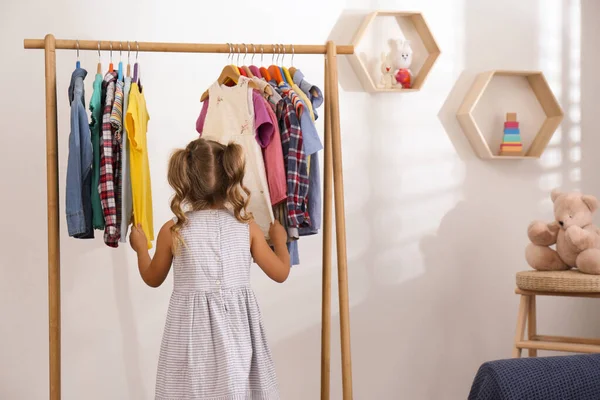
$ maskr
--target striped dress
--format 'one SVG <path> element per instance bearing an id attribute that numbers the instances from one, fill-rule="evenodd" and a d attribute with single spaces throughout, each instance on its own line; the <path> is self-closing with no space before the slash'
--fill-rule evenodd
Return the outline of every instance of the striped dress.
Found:
<path id="1" fill-rule="evenodd" d="M 252 262 L 250 247 L 249 225 L 238 222 L 229 211 L 208 210 L 187 213 L 188 221 L 180 232 L 185 244 L 174 258 L 174 289 L 170 302 L 159 360 L 156 390 L 156 400 L 268 400 L 279 399 L 275 370 L 263 327 L 260 311 L 254 294 L 250 286 L 250 269 Z"/>

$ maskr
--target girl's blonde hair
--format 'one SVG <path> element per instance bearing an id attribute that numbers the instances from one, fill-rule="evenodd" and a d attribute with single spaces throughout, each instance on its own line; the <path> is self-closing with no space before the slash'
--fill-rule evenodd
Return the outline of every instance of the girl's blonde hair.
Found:
<path id="1" fill-rule="evenodd" d="M 249 191 L 243 184 L 245 169 L 244 153 L 242 147 L 234 143 L 224 145 L 217 142 L 199 138 L 189 143 L 185 149 L 178 149 L 171 156 L 168 169 L 168 182 L 175 192 L 170 205 L 172 211 L 178 219 L 171 229 L 175 251 L 182 242 L 180 232 L 181 228 L 185 225 L 188 219 L 184 211 L 184 207 L 188 210 L 194 211 L 225 207 L 232 208 L 235 218 L 241 222 L 249 222 L 253 217 L 247 211 L 250 195 Z"/>

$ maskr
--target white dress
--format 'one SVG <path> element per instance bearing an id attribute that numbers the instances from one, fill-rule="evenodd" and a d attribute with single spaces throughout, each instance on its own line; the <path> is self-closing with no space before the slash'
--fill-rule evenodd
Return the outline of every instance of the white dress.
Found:
<path id="1" fill-rule="evenodd" d="M 217 141 L 223 144 L 234 142 L 242 146 L 245 152 L 246 168 L 244 183 L 251 193 L 248 211 L 252 213 L 256 222 L 267 239 L 270 226 L 274 220 L 263 157 L 261 149 L 255 138 L 254 115 L 252 92 L 248 85 L 248 79 L 242 76 L 236 86 L 231 87 L 220 85 L 216 81 L 209 89 L 209 105 L 204 124 L 202 138 Z"/>
<path id="2" fill-rule="evenodd" d="M 274 366 L 264 331 L 260 312 L 255 296 L 250 286 L 250 271 L 251 263 L 249 224 L 240 223 L 229 211 L 208 210 L 187 213 L 188 221 L 180 232 L 185 244 L 173 259 L 174 279 L 174 290 L 170 301 L 165 329 L 159 359 L 155 400 L 279 400 L 279 396 Z"/>

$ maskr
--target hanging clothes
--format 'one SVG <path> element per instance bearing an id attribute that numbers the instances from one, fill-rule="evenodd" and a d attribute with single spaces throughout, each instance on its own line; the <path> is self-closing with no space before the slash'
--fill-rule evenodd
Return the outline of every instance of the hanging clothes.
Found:
<path id="1" fill-rule="evenodd" d="M 308 98 L 310 103 L 312 104 L 313 112 L 315 120 L 318 119 L 317 109 L 322 105 L 324 98 L 321 89 L 316 86 L 311 84 L 305 80 L 303 73 L 298 69 L 297 69 L 293 76 L 293 80 L 296 85 L 305 93 Z"/>
<path id="2" fill-rule="evenodd" d="M 303 107 L 309 111 L 310 118 L 314 123 L 315 119 L 312 104 L 309 99 L 303 91 L 295 83 L 292 79 L 287 68 L 284 67 L 283 69 L 286 79 L 288 86 L 299 96 L 303 103 L 305 107 Z"/>
<path id="3" fill-rule="evenodd" d="M 128 99 L 127 110 L 125 122 L 130 149 L 130 171 L 132 195 L 133 214 L 134 224 L 142 224 L 142 228 L 148 240 L 148 249 L 152 248 L 152 241 L 154 241 L 153 216 L 151 182 L 147 144 L 147 126 L 150 119 L 147 109 L 144 95 L 140 91 L 138 84 L 134 82 L 131 86 Z"/>
<path id="4" fill-rule="evenodd" d="M 271 224 L 274 220 L 264 164 L 260 147 L 255 138 L 256 132 L 254 122 L 254 110 L 252 106 L 252 92 L 249 88 L 247 78 L 241 76 L 237 86 L 229 87 L 220 85 L 216 81 L 209 89 L 209 103 L 204 124 L 202 128 L 202 135 L 205 139 L 214 140 L 224 144 L 234 142 L 244 147 L 246 159 L 246 172 L 244 183 L 251 192 L 248 209 L 253 215 L 255 220 L 267 239 Z M 263 127 L 264 132 L 275 132 L 272 128 Z M 267 126 L 270 122 L 265 120 L 263 124 Z"/>
<path id="5" fill-rule="evenodd" d="M 115 97 L 111 114 L 110 119 L 113 131 L 114 138 L 116 141 L 116 151 L 118 154 L 118 161 L 115 174 L 117 184 L 115 197 L 117 213 L 117 225 L 119 228 L 119 242 L 126 242 L 126 235 L 123 235 L 121 231 L 122 221 L 122 184 L 123 177 L 122 170 L 122 151 L 123 145 L 122 141 L 123 123 L 124 81 L 118 78 L 115 88 Z"/>
<path id="6" fill-rule="evenodd" d="M 253 96 L 251 105 L 248 106 L 253 108 L 255 138 L 260 147 L 264 149 L 270 145 L 277 129 L 276 122 L 278 121 L 272 119 L 268 113 L 269 107 L 264 105 L 262 96 L 255 90 L 253 90 Z M 204 101 L 200 114 L 196 122 L 196 129 L 199 134 L 202 135 L 207 113 L 209 106 L 209 102 Z M 255 96 L 261 99 L 259 103 L 255 101 Z"/>
<path id="7" fill-rule="evenodd" d="M 308 205 L 308 212 L 311 218 L 309 227 L 300 227 L 299 232 L 300 236 L 304 236 L 316 234 L 319 232 L 321 226 L 322 198 L 320 171 L 318 153 L 323 147 L 322 143 L 316 131 L 308 129 L 307 134 L 303 134 L 305 151 L 309 158 L 309 182 Z M 316 86 L 311 84 L 304 79 L 304 76 L 300 70 L 296 70 L 293 77 L 294 82 L 299 91 L 307 97 L 308 105 L 312 104 L 313 116 L 318 119 L 317 108 L 321 106 L 323 102 L 323 96 L 321 90 Z"/>
<path id="8" fill-rule="evenodd" d="M 309 177 L 309 183 L 307 209 L 310 218 L 314 213 L 317 218 L 315 222 L 311 219 L 309 223 L 299 227 L 298 235 L 303 236 L 315 234 L 319 232 L 321 221 L 321 209 L 322 199 L 320 181 L 320 171 L 318 157 L 318 153 L 323 147 L 322 143 L 310 114 L 304 111 L 309 107 L 310 102 L 307 103 L 301 99 L 299 92 L 308 100 L 306 94 L 295 84 L 296 90 L 292 89 L 287 85 L 280 83 L 276 89 L 285 96 L 287 96 L 294 102 L 297 112 L 300 112 L 300 123 L 302 132 L 303 144 L 303 149 L 307 157 L 307 170 Z"/>
<path id="9" fill-rule="evenodd" d="M 107 72 L 104 78 L 103 85 L 103 91 L 106 95 L 102 122 L 102 137 L 100 151 L 101 155 L 100 164 L 100 176 L 99 191 L 105 220 L 104 241 L 109 247 L 118 247 L 119 233 L 119 225 L 117 219 L 117 196 L 119 183 L 117 174 L 118 168 L 118 164 L 120 156 L 118 143 L 114 133 L 110 118 L 115 97 L 115 83 L 117 79 L 117 71 Z"/>
<path id="10" fill-rule="evenodd" d="M 87 74 L 86 69 L 77 68 L 73 71 L 68 91 L 69 99 L 71 107 L 70 122 L 71 129 L 69 137 L 69 149 L 66 184 L 66 212 L 68 235 L 76 238 L 93 238 L 92 212 L 91 201 L 92 163 L 93 159 L 91 138 L 85 104 L 84 80 Z"/>
<path id="11" fill-rule="evenodd" d="M 308 179 L 306 158 L 304 154 L 302 132 L 292 100 L 287 96 L 283 96 L 282 102 L 278 103 L 277 111 L 277 115 L 280 125 L 281 139 L 285 165 L 287 166 L 287 209 L 288 226 L 294 228 L 302 226 L 303 224 L 308 226 L 310 221 L 306 208 L 309 181 Z"/>
<path id="12" fill-rule="evenodd" d="M 91 198 L 92 216 L 93 229 L 104 230 L 105 224 L 99 190 L 100 172 L 100 146 L 102 130 L 103 98 L 102 88 L 103 78 L 102 74 L 97 73 L 93 85 L 93 92 L 90 101 L 89 108 L 91 117 L 90 128 L 93 158 L 92 169 Z"/>
<path id="13" fill-rule="evenodd" d="M 262 76 L 260 72 L 259 68 L 253 65 L 252 64 L 249 68 L 253 75 L 257 78 L 261 78 Z"/>
<path id="14" fill-rule="evenodd" d="M 283 154 L 279 126 L 276 115 L 268 103 L 256 89 L 253 93 L 253 99 L 255 115 L 260 114 L 260 108 L 264 109 L 267 113 L 274 129 L 274 133 L 269 144 L 263 148 L 263 156 L 269 189 L 270 196 L 272 205 L 276 205 L 287 199 L 287 189 L 285 168 L 283 158 Z"/>
<path id="15" fill-rule="evenodd" d="M 124 243 L 127 241 L 127 235 L 133 212 L 132 191 L 130 168 L 130 147 L 127 130 L 125 124 L 125 117 L 127 114 L 129 95 L 131 87 L 131 77 L 128 76 L 124 78 L 123 101 L 123 110 L 122 112 L 123 118 L 121 162 L 122 177 L 121 186 L 121 204 L 122 214 L 120 232 L 121 236 L 120 241 Z"/>
<path id="16" fill-rule="evenodd" d="M 282 98 L 278 92 L 274 90 L 271 90 L 272 94 L 267 96 L 267 99 L 273 111 L 277 111 L 276 110 L 277 105 Z M 263 94 L 265 91 L 265 87 L 271 85 L 266 81 L 262 79 L 254 78 L 253 79 L 253 80 L 258 86 Z"/>

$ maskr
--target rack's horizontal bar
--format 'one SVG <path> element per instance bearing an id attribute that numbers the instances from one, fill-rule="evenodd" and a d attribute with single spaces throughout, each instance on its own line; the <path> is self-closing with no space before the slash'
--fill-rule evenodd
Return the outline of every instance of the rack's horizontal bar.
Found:
<path id="1" fill-rule="evenodd" d="M 249 43 L 243 44 L 217 44 L 195 43 L 181 43 L 118 41 L 66 40 L 62 39 L 56 39 L 56 49 L 73 50 L 99 50 L 107 51 L 111 50 L 111 44 L 113 51 L 128 51 L 130 47 L 131 52 L 139 51 L 142 52 L 167 52 L 190 53 L 220 53 L 227 54 L 231 52 L 232 47 L 234 53 L 277 54 L 285 53 L 289 55 L 294 54 L 326 54 L 326 45 L 256 44 Z M 44 49 L 44 39 L 24 39 L 24 49 Z M 354 54 L 354 46 L 350 45 L 337 45 L 337 54 Z"/>

